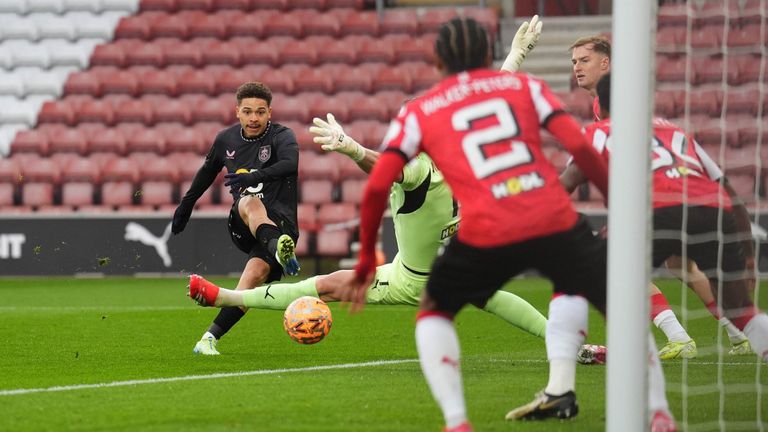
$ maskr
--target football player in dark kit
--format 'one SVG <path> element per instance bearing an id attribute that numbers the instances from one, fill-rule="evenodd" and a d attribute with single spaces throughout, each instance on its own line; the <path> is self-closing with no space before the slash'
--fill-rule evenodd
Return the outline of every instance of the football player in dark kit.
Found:
<path id="1" fill-rule="evenodd" d="M 248 82 L 238 87 L 236 113 L 239 123 L 219 132 L 204 162 L 173 216 L 172 231 L 176 235 L 185 228 L 197 200 L 211 186 L 222 167 L 227 167 L 225 186 L 230 186 L 234 201 L 229 215 L 228 228 L 232 240 L 239 249 L 248 254 L 249 258 L 238 282 L 237 289 L 250 289 L 268 282 L 280 280 L 283 274 L 296 275 L 300 269 L 294 251 L 298 237 L 297 220 L 297 200 L 298 145 L 292 129 L 270 121 L 272 94 L 270 89 L 262 83 Z M 217 355 L 216 342 L 245 315 L 245 310 L 235 307 L 228 307 L 221 310 L 194 349 L 195 354 Z"/>

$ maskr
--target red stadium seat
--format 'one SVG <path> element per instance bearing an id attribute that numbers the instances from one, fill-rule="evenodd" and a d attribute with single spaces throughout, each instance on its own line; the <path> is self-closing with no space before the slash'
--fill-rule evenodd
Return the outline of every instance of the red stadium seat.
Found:
<path id="1" fill-rule="evenodd" d="M 695 82 L 695 72 L 693 68 L 687 69 L 687 60 L 685 56 L 675 57 L 658 56 L 657 59 L 656 80 L 660 82 L 684 82 L 687 80 L 691 82 Z"/>
<path id="2" fill-rule="evenodd" d="M 297 256 L 302 257 L 309 255 L 311 250 L 311 238 L 314 234 L 311 232 L 306 230 L 302 230 L 300 227 L 298 241 L 296 242 L 295 253 Z"/>
<path id="3" fill-rule="evenodd" d="M 745 201 L 747 203 L 755 203 L 756 199 L 755 192 L 756 188 L 755 175 L 752 173 L 729 173 L 727 176 L 729 185 L 734 189 L 738 197 Z"/>
<path id="4" fill-rule="evenodd" d="M 161 46 L 153 43 L 146 43 L 135 46 L 132 50 L 126 51 L 125 66 L 131 66 L 146 65 L 158 68 L 164 67 L 166 63 L 165 54 Z"/>
<path id="5" fill-rule="evenodd" d="M 287 77 L 291 78 L 292 82 L 292 93 L 319 92 L 329 94 L 334 93 L 334 84 L 333 77 L 326 74 L 321 70 L 303 65 L 286 65 L 278 71 L 283 73 Z M 265 78 L 265 83 L 270 84 Z M 283 87 L 285 91 L 289 87 Z"/>
<path id="6" fill-rule="evenodd" d="M 144 73 L 140 76 L 140 88 L 139 93 L 144 95 L 151 94 L 163 94 L 172 96 L 176 95 L 176 77 L 171 73 L 160 70 L 151 70 Z"/>
<path id="7" fill-rule="evenodd" d="M 213 0 L 176 0 L 177 4 L 177 9 L 180 11 L 190 10 L 199 11 L 203 11 L 207 12 L 213 10 Z"/>
<path id="8" fill-rule="evenodd" d="M 202 153 L 207 146 L 202 137 L 195 130 L 190 127 L 185 127 L 179 124 L 166 124 L 164 125 L 158 125 L 156 128 L 164 137 L 166 144 L 166 150 L 168 153 L 181 152 L 190 152 L 196 154 Z"/>
<path id="9" fill-rule="evenodd" d="M 341 19 L 340 35 L 363 35 L 373 37 L 377 37 L 380 33 L 382 27 L 376 12 L 370 11 L 360 11 L 362 12 L 351 13 Z"/>
<path id="10" fill-rule="evenodd" d="M 301 203 L 319 204 L 334 202 L 334 184 L 331 180 L 319 179 L 305 179 L 300 183 Z"/>
<path id="11" fill-rule="evenodd" d="M 163 135 L 155 129 L 140 129 L 134 133 L 126 136 L 126 142 L 129 153 L 140 152 L 150 152 L 158 154 L 165 154 L 165 140 Z"/>
<path id="12" fill-rule="evenodd" d="M 273 93 L 283 93 L 292 94 L 295 90 L 294 86 L 293 73 L 287 73 L 286 69 L 280 68 L 282 69 L 269 69 L 265 70 L 257 77 L 253 77 L 253 79 L 260 81 L 267 85 Z"/>
<path id="13" fill-rule="evenodd" d="M 333 78 L 333 87 L 336 92 L 347 91 L 358 91 L 366 93 L 371 93 L 373 86 L 373 75 L 369 69 L 337 64 L 326 64 L 317 69 L 319 72 Z"/>
<path id="14" fill-rule="evenodd" d="M 444 23 L 458 16 L 456 8 L 452 7 L 442 7 L 438 8 L 434 8 L 426 9 L 423 14 L 419 18 L 419 31 L 422 33 L 436 33 Z"/>
<path id="15" fill-rule="evenodd" d="M 151 30 L 151 37 L 154 39 L 166 37 L 164 38 L 186 39 L 188 36 L 188 25 L 186 19 L 178 14 L 165 14 L 159 16 L 152 21 Z"/>
<path id="16" fill-rule="evenodd" d="M 42 156 L 47 156 L 50 151 L 50 142 L 47 134 L 38 130 L 31 129 L 33 130 L 22 130 L 17 133 L 11 145 L 11 154 L 30 152 Z"/>
<path id="17" fill-rule="evenodd" d="M 73 182 L 67 182 L 62 184 L 62 205 L 75 206 L 92 205 L 94 201 L 95 185 L 91 182 L 82 182 L 77 181 Z"/>
<path id="18" fill-rule="evenodd" d="M 334 64 L 339 63 L 345 66 L 356 64 L 358 61 L 358 48 L 360 39 L 356 38 L 342 39 L 324 39 L 312 43 L 322 43 L 320 51 L 321 55 L 317 57 L 319 62 L 327 64 Z"/>
<path id="19" fill-rule="evenodd" d="M 406 93 L 399 90 L 384 90 L 373 95 L 373 99 L 384 106 L 389 110 L 389 114 L 388 118 L 379 121 L 387 122 L 396 116 L 400 109 L 409 98 Z"/>
<path id="20" fill-rule="evenodd" d="M 276 97 L 273 95 L 272 115 L 274 120 L 279 122 L 288 121 L 297 121 L 307 125 L 311 118 L 309 114 L 309 109 L 305 102 L 299 97 L 289 97 L 282 95 L 278 95 L 281 97 Z"/>
<path id="21" fill-rule="evenodd" d="M 723 96 L 721 90 L 709 89 L 696 89 L 691 92 L 688 97 L 689 101 L 689 109 L 691 114 L 705 114 L 711 117 L 720 117 L 721 103 Z"/>
<path id="22" fill-rule="evenodd" d="M 140 12 L 156 11 L 160 11 L 168 13 L 175 12 L 177 9 L 177 0 L 140 0 Z"/>
<path id="23" fill-rule="evenodd" d="M 414 36 L 419 34 L 419 20 L 416 10 L 411 8 L 396 8 L 392 9 L 386 9 L 380 26 L 381 33 L 385 34 L 400 33 L 409 34 Z"/>
<path id="24" fill-rule="evenodd" d="M 339 172 L 339 176 L 343 181 L 359 179 L 367 179 L 368 174 L 361 169 L 351 158 L 345 156 L 337 159 L 337 165 Z M 344 129 L 349 135 L 357 140 L 357 138 L 354 134 L 356 130 L 352 125 Z M 342 199 L 344 199 L 343 190 L 342 192 Z"/>
<path id="25" fill-rule="evenodd" d="M 292 38 L 303 38 L 302 22 L 292 13 L 286 13 L 282 14 L 273 15 L 269 20 L 264 22 L 263 26 L 264 30 L 264 34 L 272 36 L 288 36 Z"/>
<path id="26" fill-rule="evenodd" d="M 235 16 L 227 24 L 227 32 L 229 37 L 241 37 L 254 38 L 260 41 L 266 34 L 264 28 L 265 23 L 275 16 L 277 12 L 271 11 L 260 11 L 252 13 L 245 13 Z"/>
<path id="27" fill-rule="evenodd" d="M 111 104 L 102 100 L 93 100 L 82 103 L 76 113 L 76 122 L 79 123 L 91 122 L 100 123 L 107 125 L 112 125 L 114 122 L 114 113 Z"/>
<path id="28" fill-rule="evenodd" d="M 363 8 L 365 4 L 365 0 L 326 0 L 326 7 L 331 10 L 339 8 L 349 8 L 358 10 Z"/>
<path id="29" fill-rule="evenodd" d="M 144 181 L 137 193 L 139 196 L 139 201 L 144 205 L 148 205 L 157 206 L 174 203 L 173 196 L 174 190 L 174 186 L 172 183 L 164 181 Z"/>
<path id="30" fill-rule="evenodd" d="M 21 175 L 24 182 L 43 182 L 57 184 L 60 182 L 61 176 L 60 168 L 54 161 L 49 158 L 38 158 L 34 161 L 31 161 L 20 166 L 21 170 Z"/>
<path id="31" fill-rule="evenodd" d="M 139 14 L 140 15 L 126 16 L 121 18 L 116 27 L 114 35 L 115 39 L 123 39 L 127 38 L 138 39 L 149 39 L 151 35 L 151 24 L 145 15 Z"/>
<path id="32" fill-rule="evenodd" d="M 127 181 L 107 181 L 102 184 L 100 196 L 102 204 L 110 206 L 117 206 L 132 205 L 136 191 L 136 190 L 132 183 Z"/>
<path id="33" fill-rule="evenodd" d="M 69 104 L 64 101 L 47 101 L 42 106 L 37 118 L 38 124 L 49 123 L 61 123 L 69 125 L 75 124 L 75 114 L 73 109 Z"/>
<path id="34" fill-rule="evenodd" d="M 434 61 L 434 48 L 435 38 L 431 36 L 423 36 L 419 38 L 409 38 L 408 40 L 398 39 L 393 40 L 395 51 L 396 62 L 400 63 L 408 61 L 417 61 L 431 63 Z"/>
<path id="35" fill-rule="evenodd" d="M 125 66 L 126 62 L 126 52 L 123 44 L 111 43 L 104 44 L 100 44 L 95 47 L 90 60 L 91 66 L 113 66 L 121 68 Z"/>
<path id="36" fill-rule="evenodd" d="M 208 72 L 198 69 L 194 69 L 184 73 L 177 78 L 177 94 L 200 93 L 210 95 L 217 95 L 215 78 Z"/>
<path id="37" fill-rule="evenodd" d="M 194 17 L 189 24 L 189 37 L 193 38 L 202 37 L 206 37 L 220 39 L 225 39 L 227 36 L 227 22 L 225 19 L 223 14 L 207 14 L 198 17 Z"/>
<path id="38" fill-rule="evenodd" d="M 761 25 L 756 25 L 748 25 L 744 27 L 733 29 L 727 34 L 726 43 L 729 48 L 751 48 L 757 50 L 759 50 L 762 43 L 761 38 Z"/>
<path id="39" fill-rule="evenodd" d="M 356 206 L 351 203 L 327 203 L 319 206 L 317 218 L 319 229 L 322 229 L 325 225 L 349 222 L 354 220 L 358 215 Z"/>
<path id="40" fill-rule="evenodd" d="M 98 183 L 100 180 L 100 174 L 101 168 L 93 162 L 90 158 L 73 157 L 70 162 L 62 166 L 61 171 L 61 178 L 62 182 L 77 182 Z"/>
<path id="41" fill-rule="evenodd" d="M 176 65 L 189 65 L 194 67 L 198 67 L 202 65 L 202 54 L 197 42 L 192 42 L 177 42 L 165 44 L 162 49 L 164 59 L 165 59 L 165 66 Z"/>
<path id="42" fill-rule="evenodd" d="M 74 72 L 68 76 L 63 89 L 65 95 L 80 94 L 85 94 L 97 97 L 101 95 L 101 86 L 99 76 L 93 73 L 85 71 L 77 71 L 79 72 Z"/>
<path id="43" fill-rule="evenodd" d="M 139 168 L 133 160 L 126 158 L 116 158 L 107 163 L 102 170 L 102 181 L 113 181 L 117 182 L 122 181 L 133 183 L 137 182 L 139 178 Z"/>
<path id="44" fill-rule="evenodd" d="M 207 122 L 230 123 L 235 120 L 234 105 L 230 95 L 225 95 L 226 99 L 219 98 L 217 99 L 202 97 L 196 100 L 191 98 L 187 99 L 192 107 L 195 107 L 191 111 L 192 122 Z M 191 96 L 200 96 L 198 95 L 188 95 Z"/>
<path id="45" fill-rule="evenodd" d="M 768 72 L 761 72 L 764 71 L 768 71 L 768 58 L 762 58 L 758 55 L 751 55 L 742 60 L 745 62 L 739 72 L 739 81 L 742 83 L 750 83 L 759 82 L 762 77 L 763 82 L 768 82 Z"/>
<path id="46" fill-rule="evenodd" d="M 692 6 L 688 4 L 674 3 L 663 3 L 659 8 L 657 14 L 658 27 L 661 28 L 669 26 L 686 26 L 688 20 L 693 18 L 694 14 L 694 11 Z"/>
<path id="47" fill-rule="evenodd" d="M 238 46 L 228 41 L 209 40 L 209 41 L 201 42 L 202 62 L 205 65 L 226 65 L 234 67 L 238 67 L 241 63 L 242 59 L 242 55 Z"/>
<path id="48" fill-rule="evenodd" d="M 760 94 L 760 88 L 754 85 L 751 86 L 729 87 L 726 96 L 723 108 L 727 110 L 728 115 L 741 113 L 748 114 L 753 116 L 757 115 L 760 109 L 760 99 L 755 96 Z"/>
<path id="49" fill-rule="evenodd" d="M 675 95 L 669 91 L 660 91 L 656 90 L 654 101 L 655 105 L 654 114 L 667 118 L 674 118 L 678 117 L 677 106 L 675 102 Z"/>
<path id="50" fill-rule="evenodd" d="M 204 161 L 204 157 L 196 153 L 183 152 L 185 153 L 168 153 L 167 160 L 178 167 L 179 179 L 184 182 L 191 182 L 194 176 Z M 181 193 L 183 194 L 189 188 L 182 188 Z"/>
<path id="51" fill-rule="evenodd" d="M 669 27 L 660 27 L 656 33 L 656 51 L 662 53 L 676 53 L 685 51 L 685 39 L 687 36 L 686 27 L 682 26 L 671 26 Z"/>
<path id="52" fill-rule="evenodd" d="M 92 153 L 108 153 L 116 155 L 124 155 L 126 151 L 126 142 L 121 130 L 113 128 L 105 128 L 102 132 L 90 135 L 89 148 Z"/>
<path id="53" fill-rule="evenodd" d="M 284 11 L 290 8 L 290 4 L 289 0 L 259 0 L 255 2 L 254 6 L 260 13 L 262 9 L 271 10 L 275 10 Z"/>
<path id="54" fill-rule="evenodd" d="M 351 234 L 348 229 L 341 229 L 343 230 L 325 231 L 319 231 L 316 233 L 317 241 L 316 253 L 321 256 L 325 256 L 342 257 L 349 256 L 350 252 Z"/>
<path id="55" fill-rule="evenodd" d="M 306 155 L 302 154 L 299 161 L 299 177 L 304 180 L 313 179 L 318 179 L 329 180 L 335 183 L 338 181 L 339 177 L 338 167 L 336 162 L 336 158 L 330 155 L 317 155 L 313 157 L 301 157 Z"/>
<path id="56" fill-rule="evenodd" d="M 241 11 L 251 11 L 254 7 L 254 3 L 258 0 L 213 0 L 213 9 L 221 11 L 222 10 L 229 10 L 231 9 Z"/>
<path id="57" fill-rule="evenodd" d="M 335 16 L 331 14 L 326 14 L 312 13 L 302 15 L 302 25 L 304 37 L 317 35 L 326 36 L 330 36 L 334 38 L 339 37 L 341 28 L 340 20 Z"/>
<path id="58" fill-rule="evenodd" d="M 358 62 L 377 62 L 390 64 L 395 62 L 395 48 L 392 44 L 384 43 L 380 40 L 370 38 L 372 39 L 365 40 L 361 45 L 358 52 Z"/>
<path id="59" fill-rule="evenodd" d="M 54 187 L 52 183 L 32 182 L 22 184 L 21 193 L 21 204 L 23 205 L 36 207 L 54 204 Z"/>
<path id="60" fill-rule="evenodd" d="M 304 203 L 299 203 L 297 206 L 297 219 L 298 225 L 300 229 L 310 231 L 314 231 L 317 227 L 317 209 L 316 205 L 312 204 Z"/>
<path id="61" fill-rule="evenodd" d="M 89 151 L 89 139 L 81 130 L 75 129 L 65 129 L 49 137 L 51 142 L 51 153 L 68 152 L 76 153 L 80 155 L 86 155 Z"/>
<path id="62" fill-rule="evenodd" d="M 707 119 L 696 125 L 694 129 L 694 135 L 697 142 L 703 146 L 720 146 L 725 138 L 725 144 L 733 146 L 738 145 L 738 128 L 730 127 L 726 124 L 724 129 L 719 118 L 717 119 Z"/>
<path id="63" fill-rule="evenodd" d="M 499 32 L 499 16 L 497 10 L 498 9 L 486 7 L 468 7 L 464 9 L 464 16 L 473 18 L 481 24 L 487 31 L 492 42 L 496 39 Z"/>
<path id="64" fill-rule="evenodd" d="M 593 104 L 593 97 L 587 92 L 581 89 L 577 89 L 571 92 L 557 93 L 557 95 L 565 105 L 567 111 L 568 111 L 573 115 L 583 119 L 590 119 L 594 118 L 592 102 Z"/>
<path id="65" fill-rule="evenodd" d="M 341 192 L 341 202 L 348 202 L 356 204 L 360 204 L 367 180 L 365 179 L 346 179 L 342 181 L 340 188 Z"/>
<path id="66" fill-rule="evenodd" d="M 214 204 L 214 187 L 212 186 L 205 191 L 201 197 L 197 200 L 195 204 L 195 208 L 198 209 L 202 206 L 206 206 Z M 192 180 L 188 180 L 181 183 L 180 188 L 179 187 L 180 199 L 188 191 L 191 186 Z"/>
<path id="67" fill-rule="evenodd" d="M 154 118 L 157 123 L 165 122 L 172 123 L 190 124 L 192 121 L 191 111 L 194 107 L 183 101 L 178 99 L 169 99 L 152 101 L 151 103 L 154 114 Z"/>
<path id="68" fill-rule="evenodd" d="M 442 78 L 441 74 L 433 64 L 421 62 L 408 62 L 399 64 L 399 67 L 408 71 L 412 79 L 413 85 L 412 92 L 419 92 L 428 89 L 440 81 Z"/>
<path id="69" fill-rule="evenodd" d="M 138 76 L 132 71 L 119 70 L 114 72 L 106 73 L 99 73 L 99 80 L 101 84 L 101 94 L 124 94 L 134 96 L 138 93 L 141 84 Z"/>
<path id="70" fill-rule="evenodd" d="M 722 25 L 718 25 L 712 26 L 710 25 L 694 31 L 690 34 L 690 44 L 692 48 L 699 50 L 715 50 L 719 51 L 723 38 L 723 30 Z"/>
<path id="71" fill-rule="evenodd" d="M 324 10 L 326 7 L 326 0 L 293 0 L 290 2 L 290 6 L 295 9 L 303 9 Z"/>
<path id="72" fill-rule="evenodd" d="M 309 43 L 305 40 L 292 40 L 284 44 L 280 52 L 279 61 L 281 64 L 294 63 L 313 65 L 317 64 L 318 58 L 318 51 L 314 44 Z"/>
<path id="73" fill-rule="evenodd" d="M 388 90 L 394 90 L 401 91 L 407 94 L 412 93 L 412 80 L 410 75 L 407 71 L 402 69 L 385 67 L 381 69 L 375 74 L 372 86 L 372 91 L 377 92 Z"/>
<path id="74" fill-rule="evenodd" d="M 140 99 L 128 99 L 120 103 L 119 102 L 115 108 L 115 120 L 117 123 L 132 122 L 136 122 L 151 126 L 155 122 L 153 114 L 152 106 L 148 101 Z"/>
<path id="75" fill-rule="evenodd" d="M 4 209 L 13 205 L 14 201 L 14 197 L 16 193 L 14 184 L 4 183 L 0 183 L 0 213 L 4 214 L 8 214 Z"/>
<path id="76" fill-rule="evenodd" d="M 202 123 L 194 124 L 193 128 L 202 138 L 204 142 L 203 148 L 206 149 L 200 154 L 206 154 L 213 143 L 215 139 L 219 132 L 220 132 L 230 124 L 225 125 L 217 122 L 200 122 Z"/>
<path id="77" fill-rule="evenodd" d="M 354 107 L 349 110 L 349 121 L 362 120 L 390 121 L 389 107 L 378 101 L 375 95 L 370 95 L 360 92 L 342 92 L 336 94 L 336 100 L 339 101 L 339 105 Z"/>
<path id="78" fill-rule="evenodd" d="M 139 165 L 140 178 L 142 182 L 151 181 L 163 181 L 173 183 L 178 183 L 179 179 L 179 170 L 177 166 L 173 164 L 171 160 L 163 157 L 154 156 L 148 159 L 146 162 Z"/>

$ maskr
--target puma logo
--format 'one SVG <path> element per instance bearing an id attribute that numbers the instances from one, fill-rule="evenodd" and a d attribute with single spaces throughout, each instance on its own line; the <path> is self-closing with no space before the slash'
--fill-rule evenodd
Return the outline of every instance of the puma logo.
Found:
<path id="1" fill-rule="evenodd" d="M 274 299 L 276 298 L 269 293 L 269 289 L 271 288 L 271 285 L 266 286 L 265 295 L 264 297 L 265 299 L 269 297 L 270 298 Z"/>
<path id="2" fill-rule="evenodd" d="M 157 253 L 163 261 L 164 267 L 169 267 L 173 264 L 168 250 L 167 242 L 171 234 L 171 222 L 167 225 L 161 237 L 157 237 L 151 233 L 148 229 L 135 222 L 129 222 L 126 226 L 124 239 L 128 241 L 137 241 L 145 245 L 154 247 Z"/>

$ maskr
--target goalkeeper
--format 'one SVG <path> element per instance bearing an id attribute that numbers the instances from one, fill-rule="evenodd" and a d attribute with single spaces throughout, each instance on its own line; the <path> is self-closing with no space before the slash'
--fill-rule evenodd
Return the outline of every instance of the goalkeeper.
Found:
<path id="1" fill-rule="evenodd" d="M 373 304 L 418 306 L 422 291 L 426 284 L 432 264 L 444 242 L 456 232 L 459 224 L 458 207 L 443 177 L 426 154 L 421 154 L 402 169 L 398 182 L 392 188 L 390 196 L 390 210 L 393 218 L 396 239 L 399 251 L 392 262 L 378 267 L 373 283 L 367 288 L 366 303 Z M 339 301 L 338 290 L 354 281 L 354 270 L 340 270 L 327 275 L 319 275 L 296 283 L 267 285 L 244 291 L 229 290 L 218 287 L 198 275 L 191 275 L 189 295 L 203 306 L 242 306 L 252 308 L 284 310 L 294 299 L 304 296 L 314 296 L 328 302 Z M 314 141 L 322 145 L 323 150 L 342 153 L 354 160 L 363 171 L 369 173 L 379 157 L 379 153 L 363 147 L 345 133 L 332 114 L 328 114 L 326 121 L 315 117 L 310 132 L 315 135 Z M 474 305 L 500 317 L 511 324 L 536 336 L 545 338 L 546 319 L 538 310 L 521 298 L 509 292 L 499 291 L 485 303 Z"/>

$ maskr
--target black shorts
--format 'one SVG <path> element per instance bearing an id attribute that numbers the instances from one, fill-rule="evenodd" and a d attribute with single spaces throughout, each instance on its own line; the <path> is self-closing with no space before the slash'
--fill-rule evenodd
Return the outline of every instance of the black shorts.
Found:
<path id="1" fill-rule="evenodd" d="M 270 272 L 265 283 L 278 281 L 282 278 L 283 272 L 282 266 L 278 262 L 275 256 L 269 252 L 265 246 L 258 242 L 240 216 L 238 209 L 240 198 L 238 198 L 231 208 L 228 219 L 228 230 L 232 241 L 240 250 L 249 255 L 249 258 L 259 258 L 266 262 L 270 267 Z M 276 212 L 267 209 L 267 216 L 279 227 L 284 226 L 284 218 Z"/>
<path id="2" fill-rule="evenodd" d="M 742 278 L 745 267 L 745 260 L 735 219 L 730 211 L 722 211 L 722 225 L 718 230 L 719 208 L 700 206 L 688 206 L 687 211 L 685 240 L 682 235 L 683 230 L 684 206 L 675 206 L 656 209 L 653 216 L 653 267 L 660 267 L 671 255 L 684 256 L 683 244 L 686 244 L 685 257 L 694 260 L 700 269 L 711 279 L 717 279 L 718 268 L 726 273 L 727 278 Z M 719 259 L 719 247 L 722 243 L 722 259 Z"/>
<path id="3" fill-rule="evenodd" d="M 584 295 L 599 311 L 605 311 L 606 293 L 606 269 L 607 251 L 606 242 L 593 234 L 591 227 L 581 216 L 576 225 L 568 231 L 505 246 L 490 248 L 475 248 L 453 238 L 442 255 L 436 259 L 426 288 L 429 295 L 437 304 L 439 310 L 456 314 L 466 303 L 483 304 L 510 279 L 528 269 L 535 269 L 552 281 L 556 293 Z"/>

